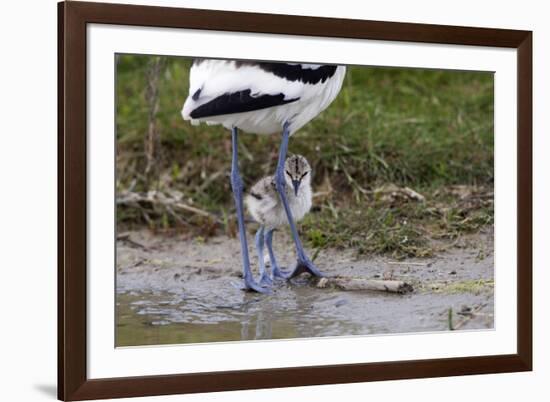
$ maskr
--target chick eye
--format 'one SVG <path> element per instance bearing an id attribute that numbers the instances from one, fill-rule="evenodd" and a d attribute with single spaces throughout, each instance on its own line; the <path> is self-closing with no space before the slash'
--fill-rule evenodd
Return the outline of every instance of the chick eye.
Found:
<path id="1" fill-rule="evenodd" d="M 302 173 L 301 179 L 302 179 L 310 172 L 306 171 L 303 175 Z"/>
<path id="2" fill-rule="evenodd" d="M 287 169 L 286 174 L 290 177 L 292 177 L 292 175 Z"/>

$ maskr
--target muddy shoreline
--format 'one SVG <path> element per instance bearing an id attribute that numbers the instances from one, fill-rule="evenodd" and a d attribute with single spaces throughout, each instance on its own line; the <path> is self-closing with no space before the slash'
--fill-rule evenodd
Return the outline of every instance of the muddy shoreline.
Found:
<path id="1" fill-rule="evenodd" d="M 397 261 L 386 257 L 372 256 L 357 257 L 353 251 L 322 250 L 314 261 L 327 276 L 338 275 L 405 280 L 416 289 L 412 294 L 400 295 L 366 291 L 346 292 L 334 289 L 317 289 L 311 285 L 306 275 L 290 282 L 279 282 L 270 296 L 239 291 L 233 284 L 240 284 L 241 266 L 238 239 L 219 236 L 208 240 L 155 236 L 146 230 L 128 232 L 117 243 L 116 303 L 117 307 L 117 346 L 232 341 L 262 339 L 447 331 L 453 326 L 465 330 L 494 328 L 493 280 L 494 272 L 492 227 L 480 233 L 463 239 L 432 258 Z M 275 250 L 282 265 L 293 263 L 292 245 L 285 233 L 276 233 Z M 250 247 L 251 258 L 257 268 L 254 250 Z"/>

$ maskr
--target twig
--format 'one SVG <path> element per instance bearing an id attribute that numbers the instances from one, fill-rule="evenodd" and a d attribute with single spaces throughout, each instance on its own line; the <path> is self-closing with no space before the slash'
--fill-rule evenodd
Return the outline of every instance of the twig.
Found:
<path id="1" fill-rule="evenodd" d="M 394 280 L 374 280 L 362 278 L 336 276 L 334 277 L 326 277 L 319 279 L 316 285 L 317 288 L 334 288 L 345 291 L 356 291 L 361 290 L 378 291 L 402 294 L 408 293 L 414 290 L 412 286 L 404 281 Z"/>
<path id="2" fill-rule="evenodd" d="M 173 204 L 174 207 L 190 212 L 206 217 L 210 217 L 216 220 L 218 219 L 212 214 L 208 212 L 192 206 L 179 202 Z"/>
<path id="3" fill-rule="evenodd" d="M 458 330 L 473 318 L 474 318 L 479 311 L 484 308 L 487 304 L 484 303 L 477 306 L 464 318 L 454 325 L 454 326 L 450 325 L 450 329 L 453 330 Z M 452 309 L 450 314 L 451 316 L 452 314 Z M 452 318 L 449 319 L 452 320 Z"/>
<path id="4" fill-rule="evenodd" d="M 320 192 L 316 192 L 312 194 L 313 199 L 321 198 L 331 194 L 331 191 L 318 191 Z"/>
<path id="5" fill-rule="evenodd" d="M 154 225 L 153 221 L 147 212 L 144 208 L 140 208 L 141 214 L 142 212 L 143 217 L 147 223 L 149 227 L 153 227 Z"/>
<path id="6" fill-rule="evenodd" d="M 134 192 L 123 191 L 117 199 L 117 205 L 129 205 L 140 208 L 139 204 L 144 202 L 152 204 L 154 206 L 160 206 L 165 208 L 170 213 L 170 209 L 173 208 L 186 211 L 218 221 L 220 220 L 214 215 L 206 211 L 196 207 L 194 207 L 184 203 L 177 198 L 168 196 L 160 191 L 150 191 L 146 194 Z"/>
<path id="7" fill-rule="evenodd" d="M 165 205 L 165 207 L 168 212 L 180 225 L 184 226 L 188 226 L 190 225 L 186 222 L 177 214 L 176 213 L 170 205 Z"/>
<path id="8" fill-rule="evenodd" d="M 142 249 L 146 250 L 149 248 L 144 245 L 130 238 L 130 232 L 125 232 L 117 234 L 116 239 L 118 241 L 124 241 L 132 245 Z"/>
<path id="9" fill-rule="evenodd" d="M 421 266 L 426 266 L 429 264 L 425 263 L 409 262 L 401 262 L 395 261 L 391 261 L 387 263 L 391 265 L 404 265 Z"/>
<path id="10" fill-rule="evenodd" d="M 360 192 L 365 195 L 369 194 L 370 192 L 366 189 L 361 186 L 349 173 L 345 167 L 343 163 L 341 167 L 349 183 L 350 183 Z"/>

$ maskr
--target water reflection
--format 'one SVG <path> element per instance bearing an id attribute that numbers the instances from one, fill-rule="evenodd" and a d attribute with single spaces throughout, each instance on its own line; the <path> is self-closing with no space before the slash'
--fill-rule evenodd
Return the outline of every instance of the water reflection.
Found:
<path id="1" fill-rule="evenodd" d="M 311 295 L 305 290 L 282 295 L 262 296 L 240 292 L 234 292 L 228 303 L 222 304 L 222 299 L 229 300 L 225 297 L 218 295 L 205 298 L 194 295 L 178 295 L 166 293 L 129 292 L 117 294 L 117 346 L 150 344 L 275 339 L 333 335 L 357 332 L 359 327 L 344 317 L 338 317 L 334 312 L 334 297 L 319 298 L 319 294 Z"/>

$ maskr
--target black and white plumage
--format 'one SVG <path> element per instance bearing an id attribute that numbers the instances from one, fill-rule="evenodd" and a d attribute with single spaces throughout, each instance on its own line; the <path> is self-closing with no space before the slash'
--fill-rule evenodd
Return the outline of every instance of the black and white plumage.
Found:
<path id="1" fill-rule="evenodd" d="M 229 129 L 236 127 L 244 131 L 259 134 L 272 134 L 280 131 L 286 121 L 289 125 L 289 131 L 291 135 L 328 107 L 340 91 L 345 74 L 345 66 L 292 63 L 277 63 L 199 59 L 194 61 L 190 71 L 189 95 L 182 109 L 182 117 L 194 124 L 205 122 L 209 124 L 221 124 Z"/>
<path id="2" fill-rule="evenodd" d="M 231 184 L 235 201 L 243 266 L 244 289 L 260 292 L 268 292 L 269 281 L 256 282 L 251 273 L 244 217 L 243 186 L 238 163 L 238 130 L 259 134 L 281 133 L 281 142 L 277 167 L 274 178 L 275 187 L 280 199 L 296 248 L 297 262 L 289 273 L 280 272 L 282 277 L 291 278 L 304 272 L 317 276 L 324 276 L 306 255 L 300 240 L 287 195 L 285 174 L 284 169 L 288 147 L 289 137 L 328 107 L 340 91 L 344 79 L 346 68 L 342 66 L 294 63 L 274 63 L 228 60 L 196 59 L 190 70 L 189 94 L 182 108 L 182 117 L 194 124 L 204 122 L 208 124 L 221 124 L 232 131 L 232 153 Z M 265 238 L 270 249 L 272 229 Z"/>

